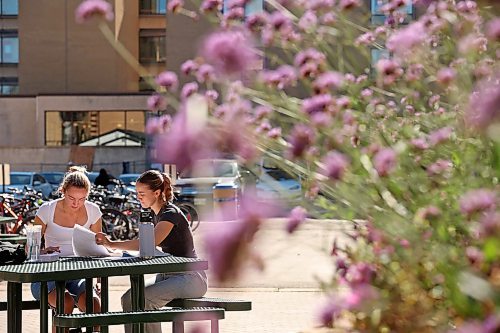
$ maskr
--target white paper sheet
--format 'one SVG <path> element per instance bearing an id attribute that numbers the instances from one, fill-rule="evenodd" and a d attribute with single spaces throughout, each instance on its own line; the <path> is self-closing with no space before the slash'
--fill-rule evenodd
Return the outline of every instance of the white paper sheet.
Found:
<path id="1" fill-rule="evenodd" d="M 79 225 L 75 225 L 73 235 L 72 243 L 73 247 L 73 251 L 76 256 L 109 256 L 110 254 L 108 250 L 102 245 L 97 245 L 95 242 L 95 234 L 94 232 Z"/>

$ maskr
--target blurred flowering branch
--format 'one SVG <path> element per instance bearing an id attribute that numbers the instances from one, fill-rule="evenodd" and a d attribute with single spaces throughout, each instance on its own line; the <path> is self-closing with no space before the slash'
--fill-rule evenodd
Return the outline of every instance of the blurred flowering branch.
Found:
<path id="1" fill-rule="evenodd" d="M 366 221 L 351 236 L 355 246 L 343 249 L 334 248 L 336 274 L 325 285 L 325 292 L 332 295 L 320 317 L 321 325 L 334 327 L 340 317 L 347 319 L 353 332 L 440 332 L 458 329 L 464 332 L 497 332 L 500 326 L 500 230 L 498 184 L 500 172 L 500 20 L 496 1 L 417 0 L 413 3 L 419 14 L 416 20 L 407 17 L 404 8 L 412 4 L 410 0 L 384 0 L 379 7 L 386 21 L 377 27 L 369 24 L 369 13 L 359 0 L 266 0 L 266 11 L 245 17 L 246 0 L 229 0 L 223 13 L 221 0 L 198 1 L 198 11 L 185 7 L 183 2 L 171 0 L 168 10 L 194 18 L 202 15 L 219 24 L 219 30 L 207 36 L 196 59 L 187 59 L 180 71 L 191 81 L 181 87 L 177 97 L 178 76 L 171 72 L 162 73 L 155 81 L 162 88 L 150 105 L 153 109 L 162 101 L 178 110 L 172 119 L 157 119 L 148 125 L 148 132 L 154 133 L 160 160 L 187 168 L 198 159 L 233 153 L 244 163 L 251 164 L 262 156 L 273 159 L 278 166 L 302 178 L 306 194 L 301 206 L 292 210 L 286 231 L 293 232 L 305 221 L 306 214 Z M 240 227 L 209 239 L 211 257 L 215 264 L 216 275 L 221 281 L 236 277 L 246 257 L 257 258 L 248 247 L 265 214 L 246 199 Z M 380 50 L 381 59 L 369 59 L 374 50 Z M 347 287 L 347 293 L 339 293 L 339 286 Z M 109 13 L 103 9 L 100 13 L 107 18 Z"/>

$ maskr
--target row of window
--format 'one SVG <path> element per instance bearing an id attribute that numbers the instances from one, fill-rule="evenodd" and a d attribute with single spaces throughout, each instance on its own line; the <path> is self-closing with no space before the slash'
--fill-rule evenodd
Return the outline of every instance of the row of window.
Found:
<path id="1" fill-rule="evenodd" d="M 141 15 L 160 15 L 166 13 L 167 5 L 167 0 L 140 0 L 140 6 L 139 10 Z M 262 11 L 263 7 L 263 0 L 251 0 L 246 4 L 245 9 L 245 15 L 249 15 L 258 12 Z M 224 6 L 223 11 L 227 10 L 228 2 L 230 1 L 224 0 Z"/>
<path id="2" fill-rule="evenodd" d="M 145 121 L 145 111 L 103 111 L 99 112 L 83 111 L 79 112 L 69 111 L 49 111 L 45 113 L 45 144 L 48 146 L 59 146 L 83 144 L 88 145 L 135 145 L 138 140 L 134 142 L 121 141 L 117 142 L 116 131 L 127 132 L 132 138 L 139 133 L 144 133 Z"/>
<path id="3" fill-rule="evenodd" d="M 0 15 L 3 16 L 17 16 L 19 11 L 18 6 L 18 0 L 0 0 Z"/>

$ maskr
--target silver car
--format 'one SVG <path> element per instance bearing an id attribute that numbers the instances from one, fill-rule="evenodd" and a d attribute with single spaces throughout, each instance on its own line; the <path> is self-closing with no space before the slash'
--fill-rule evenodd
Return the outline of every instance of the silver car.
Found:
<path id="1" fill-rule="evenodd" d="M 50 183 L 40 174 L 35 172 L 10 172 L 10 185 L 6 185 L 7 192 L 9 188 L 13 188 L 17 190 L 23 191 L 26 187 L 34 189 L 37 191 L 41 192 L 44 198 L 48 198 L 52 191 L 52 187 Z M 0 190 L 2 190 L 1 186 Z"/>

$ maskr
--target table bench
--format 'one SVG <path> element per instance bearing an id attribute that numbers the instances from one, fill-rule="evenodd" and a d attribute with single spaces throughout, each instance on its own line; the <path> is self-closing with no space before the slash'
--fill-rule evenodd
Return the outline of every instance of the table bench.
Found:
<path id="1" fill-rule="evenodd" d="M 186 309 L 182 308 L 163 308 L 155 310 L 151 310 L 120 312 L 90 313 L 90 314 L 83 313 L 73 314 L 56 314 L 53 319 L 54 325 L 57 327 L 71 328 L 86 327 L 105 325 L 116 325 L 138 323 L 151 323 L 172 322 L 173 333 L 184 333 L 184 321 L 190 321 L 211 320 L 211 333 L 219 333 L 218 320 L 224 319 L 224 309 L 220 308 L 198 307 Z"/>
<path id="2" fill-rule="evenodd" d="M 205 318 L 209 315 L 213 315 L 213 312 L 205 309 L 218 309 L 223 311 L 250 311 L 252 308 L 250 301 L 207 297 L 199 297 L 201 298 L 175 299 L 166 305 L 176 309 L 160 309 L 162 312 L 153 316 L 153 320 L 146 322 L 166 322 L 173 321 L 173 332 L 177 333 L 183 332 L 183 321 L 198 320 L 211 320 L 211 329 L 212 333 L 218 333 L 218 320 L 224 318 L 224 312 L 221 318 L 218 310 L 215 318 Z M 74 328 L 78 327 L 91 326 L 94 321 L 101 318 L 100 314 L 80 314 L 60 315 L 54 317 L 54 323 L 58 322 L 60 327 L 70 327 Z M 149 317 L 145 316 L 142 318 L 139 312 L 129 312 L 129 314 L 135 313 L 133 317 L 129 317 L 122 315 L 125 312 L 108 312 L 109 318 L 102 321 L 97 321 L 99 326 L 105 324 L 112 325 L 122 324 L 139 321 L 134 321 L 120 322 L 128 318 L 134 318 L 129 320 L 135 320 L 137 314 L 138 318 L 144 320 Z M 22 310 L 36 310 L 40 308 L 40 302 L 36 300 L 26 300 L 22 302 Z M 7 311 L 7 302 L 0 302 L 0 311 Z M 169 319 L 181 315 L 187 315 L 187 318 L 196 318 L 194 319 L 179 319 L 175 320 Z M 183 314 L 182 310 L 186 311 Z"/>

